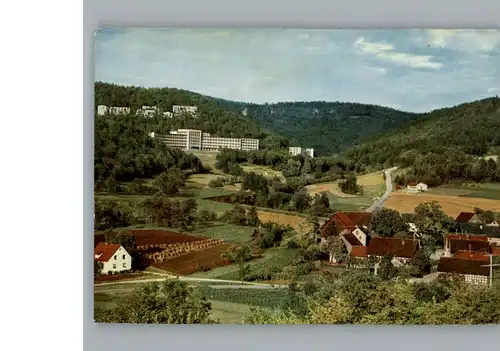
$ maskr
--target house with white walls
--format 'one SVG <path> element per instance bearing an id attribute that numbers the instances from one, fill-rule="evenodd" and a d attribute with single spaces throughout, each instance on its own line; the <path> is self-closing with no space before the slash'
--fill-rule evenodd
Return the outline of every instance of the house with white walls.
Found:
<path id="1" fill-rule="evenodd" d="M 94 248 L 94 260 L 95 260 L 103 264 L 101 271 L 102 274 L 106 274 L 118 272 L 128 271 L 132 269 L 132 259 L 130 254 L 120 244 L 116 244 L 101 242 Z"/>

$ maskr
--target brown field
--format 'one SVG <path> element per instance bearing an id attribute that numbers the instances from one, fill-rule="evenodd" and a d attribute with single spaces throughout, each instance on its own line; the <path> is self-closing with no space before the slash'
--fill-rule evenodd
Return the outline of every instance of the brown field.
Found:
<path id="1" fill-rule="evenodd" d="M 136 240 L 136 246 L 157 245 L 166 245 L 180 243 L 197 241 L 206 240 L 206 238 L 184 234 L 169 231 L 165 230 L 130 230 L 129 232 L 135 234 Z M 104 234 L 96 234 L 94 237 L 95 246 L 99 242 L 104 241 Z"/>
<path id="2" fill-rule="evenodd" d="M 389 199 L 384 202 L 383 207 L 394 209 L 400 212 L 407 213 L 413 213 L 416 206 L 423 202 L 438 201 L 446 214 L 455 218 L 462 212 L 474 212 L 474 208 L 477 207 L 486 210 L 490 210 L 494 212 L 500 212 L 500 200 L 496 200 L 455 196 L 432 194 L 425 193 L 413 194 L 401 193 L 397 192 L 390 195 Z"/>
<path id="3" fill-rule="evenodd" d="M 278 213 L 273 212 L 261 211 L 257 211 L 259 220 L 264 223 L 268 222 L 272 222 L 277 223 L 283 226 L 291 225 L 290 226 L 295 229 L 302 223 L 306 221 L 306 218 L 297 216 Z"/>
<path id="4" fill-rule="evenodd" d="M 307 191 L 312 195 L 321 193 L 322 192 L 329 192 L 334 195 L 338 197 L 344 198 L 348 198 L 357 197 L 356 195 L 346 194 L 341 191 L 338 186 L 338 180 L 333 182 L 323 183 L 314 184 L 306 186 Z M 384 187 L 383 172 L 375 172 L 368 174 L 362 175 L 358 177 L 358 185 L 362 186 L 366 188 L 372 188 L 381 186 Z"/>
<path id="5" fill-rule="evenodd" d="M 231 264 L 231 263 L 224 260 L 219 256 L 223 253 L 236 245 L 231 244 L 225 244 L 200 251 L 192 252 L 158 263 L 153 264 L 154 267 L 179 275 L 188 275 L 197 272 L 200 266 L 207 270 Z"/>

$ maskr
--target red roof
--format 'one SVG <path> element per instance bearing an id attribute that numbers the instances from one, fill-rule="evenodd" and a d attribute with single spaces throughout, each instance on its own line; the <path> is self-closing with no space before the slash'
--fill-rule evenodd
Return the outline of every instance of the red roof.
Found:
<path id="1" fill-rule="evenodd" d="M 345 235 L 344 236 L 345 240 L 352 246 L 362 246 L 362 244 L 354 234 L 350 233 Z"/>
<path id="2" fill-rule="evenodd" d="M 363 246 L 352 246 L 351 250 L 350 255 L 356 257 L 364 257 L 368 256 L 367 247 Z"/>
<path id="3" fill-rule="evenodd" d="M 496 256 L 500 256 L 500 246 L 493 246 L 492 245 L 491 250 L 492 255 Z"/>
<path id="4" fill-rule="evenodd" d="M 489 256 L 482 252 L 462 250 L 456 252 L 453 256 L 453 257 L 467 259 L 487 261 L 489 258 Z"/>
<path id="5" fill-rule="evenodd" d="M 100 242 L 96 247 L 94 250 L 94 255 L 99 257 L 94 258 L 98 261 L 103 262 L 107 262 L 121 246 L 120 244 L 113 244 L 104 242 Z"/>
<path id="6" fill-rule="evenodd" d="M 345 230 L 352 231 L 357 227 L 362 227 L 368 225 L 371 219 L 372 214 L 367 212 L 336 212 L 320 229 L 322 236 L 325 236 L 324 232 L 328 226 L 334 223 L 340 232 Z"/>
<path id="7" fill-rule="evenodd" d="M 482 241 L 488 241 L 488 237 L 485 235 L 462 234 L 461 234 L 449 234 L 448 237 L 449 240 L 463 240 Z"/>
<path id="8" fill-rule="evenodd" d="M 449 251 L 453 254 L 459 251 L 473 251 L 487 253 L 491 252 L 491 247 L 488 241 L 471 240 L 455 239 L 450 239 L 449 242 Z"/>
<path id="9" fill-rule="evenodd" d="M 370 241 L 368 248 L 368 254 L 375 256 L 391 256 L 408 258 L 412 258 L 418 248 L 418 242 L 414 240 L 408 239 L 395 238 L 381 237 L 373 237 Z"/>
<path id="10" fill-rule="evenodd" d="M 456 217 L 456 222 L 465 223 L 467 223 L 474 217 L 475 213 L 467 212 L 461 212 L 457 218 Z"/>
<path id="11" fill-rule="evenodd" d="M 489 269 L 485 265 L 485 261 L 476 259 L 468 259 L 452 257 L 441 257 L 438 264 L 438 272 L 448 273 L 476 275 L 487 276 L 489 275 Z"/>

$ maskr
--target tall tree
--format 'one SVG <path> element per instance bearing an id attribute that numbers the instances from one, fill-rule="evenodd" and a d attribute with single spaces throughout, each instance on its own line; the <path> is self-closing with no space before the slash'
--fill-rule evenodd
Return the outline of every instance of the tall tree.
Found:
<path id="1" fill-rule="evenodd" d="M 399 233 L 405 233 L 409 231 L 409 226 L 398 211 L 391 209 L 382 208 L 374 214 L 370 222 L 370 226 L 373 231 L 378 235 L 386 237 L 392 237 Z"/>

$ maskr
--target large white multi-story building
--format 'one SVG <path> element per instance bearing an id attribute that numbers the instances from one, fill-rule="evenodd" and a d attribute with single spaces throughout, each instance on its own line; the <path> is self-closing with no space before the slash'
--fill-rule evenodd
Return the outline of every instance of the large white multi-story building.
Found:
<path id="1" fill-rule="evenodd" d="M 145 117 L 149 117 L 150 118 L 156 116 L 158 113 L 159 115 L 159 110 L 157 106 L 147 106 L 145 105 L 136 111 L 137 115 L 141 115 Z"/>
<path id="2" fill-rule="evenodd" d="M 311 157 L 314 157 L 314 149 L 312 148 L 293 147 L 292 147 L 289 147 L 289 151 L 292 156 L 296 156 L 302 154 L 307 154 Z"/>
<path id="3" fill-rule="evenodd" d="M 169 146 L 189 150 L 195 149 L 209 151 L 216 151 L 222 149 L 232 149 L 250 151 L 259 149 L 259 139 L 243 138 L 232 138 L 212 136 L 208 133 L 204 133 L 200 130 L 186 129 L 180 129 L 176 131 L 172 131 L 168 134 L 164 135 L 157 135 L 154 133 L 150 133 L 150 136 L 165 142 Z"/>
<path id="4" fill-rule="evenodd" d="M 107 114 L 114 115 L 125 114 L 129 114 L 130 112 L 130 108 L 128 107 L 117 107 L 113 106 L 109 107 L 105 105 L 98 105 L 97 107 L 97 111 L 98 115 L 102 116 Z"/>
<path id="5" fill-rule="evenodd" d="M 172 110 L 172 111 L 174 115 L 178 115 L 186 113 L 190 114 L 195 115 L 197 114 L 198 110 L 197 106 L 189 106 L 177 105 L 173 105 Z"/>

